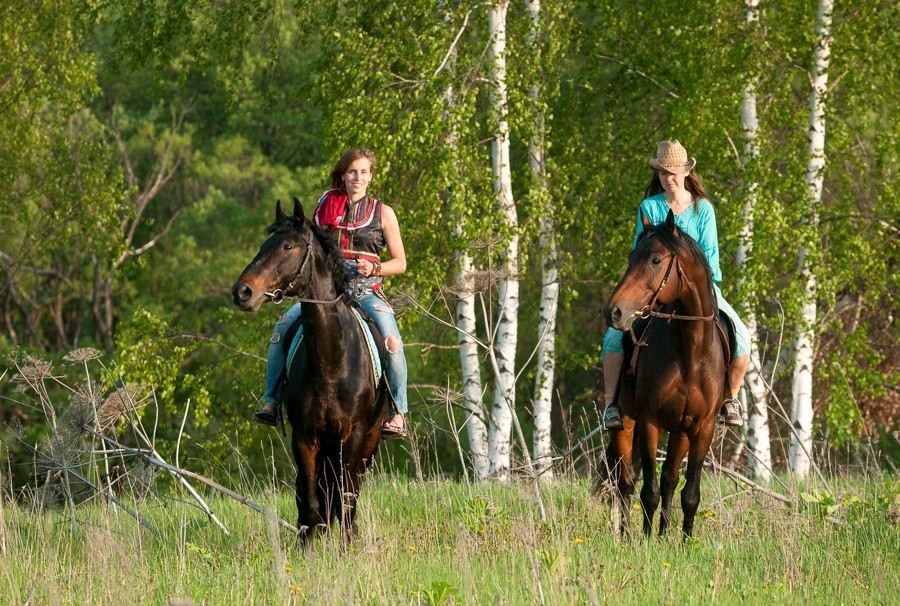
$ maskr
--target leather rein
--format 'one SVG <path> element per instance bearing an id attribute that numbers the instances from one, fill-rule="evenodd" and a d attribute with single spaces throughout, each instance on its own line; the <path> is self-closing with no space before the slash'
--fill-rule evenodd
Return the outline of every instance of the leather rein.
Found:
<path id="1" fill-rule="evenodd" d="M 300 267 L 288 285 L 283 289 L 276 289 L 271 292 L 264 292 L 263 294 L 271 299 L 273 304 L 279 305 L 287 298 L 298 302 L 316 304 L 323 304 L 328 305 L 336 303 L 344 297 L 343 293 L 339 294 L 333 299 L 317 299 L 298 297 L 285 297 L 285 292 L 292 290 L 303 272 L 311 256 L 312 242 L 308 241 L 305 253 L 302 261 Z"/>

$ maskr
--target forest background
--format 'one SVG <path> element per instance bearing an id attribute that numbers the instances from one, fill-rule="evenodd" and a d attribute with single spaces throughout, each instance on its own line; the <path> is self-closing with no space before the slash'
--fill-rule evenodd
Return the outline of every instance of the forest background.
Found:
<path id="1" fill-rule="evenodd" d="M 550 217 L 559 288 L 552 387 L 552 442 L 560 453 L 597 427 L 602 306 L 623 271 L 633 238 L 635 213 L 650 175 L 646 162 L 662 139 L 678 138 L 695 157 L 717 213 L 726 298 L 754 317 L 762 375 L 771 379 L 769 437 L 776 471 L 788 466 L 793 340 L 808 327 L 815 333 L 813 398 L 815 459 L 851 463 L 863 442 L 896 459 L 900 400 L 897 387 L 898 131 L 896 56 L 900 6 L 887 0 L 838 3 L 831 17 L 830 78 L 823 100 L 827 127 L 822 201 L 811 211 L 808 182 L 810 96 L 818 1 L 761 2 L 756 23 L 747 20 L 749 2 L 544 2 L 537 28 L 532 3 L 511 3 L 506 14 L 506 107 L 497 105 L 497 78 L 488 13 L 501 3 L 424 1 L 351 3 L 315 0 L 214 2 L 146 1 L 5 2 L 0 6 L 0 355 L 0 421 L 6 429 L 2 459 L 10 461 L 7 489 L 32 479 L 32 445 L 49 432 L 51 420 L 13 378 L 36 358 L 51 362 L 55 377 L 65 376 L 73 350 L 95 349 L 104 353 L 107 389 L 120 382 L 143 387 L 162 453 L 172 450 L 189 402 L 180 451 L 196 470 L 220 477 L 247 467 L 264 472 L 271 447 L 249 417 L 261 392 L 267 341 L 280 307 L 243 315 L 231 303 L 230 287 L 262 240 L 277 199 L 300 198 L 308 213 L 327 184 L 329 170 L 344 148 L 360 145 L 374 149 L 379 160 L 371 192 L 397 209 L 409 259 L 408 272 L 387 282 L 398 308 L 410 369 L 411 422 L 419 442 L 449 474 L 461 471 L 455 443 L 446 432 L 462 425 L 465 415 L 452 290 L 463 258 L 476 270 L 503 268 L 514 236 L 519 284 L 515 405 L 526 435 L 531 436 L 544 273 Z M 515 220 L 499 205 L 492 156 L 501 118 L 508 124 L 510 177 Z M 759 121 L 754 137 L 759 156 L 749 156 L 741 111 L 749 81 L 754 83 Z M 806 267 L 816 278 L 814 323 L 803 323 Z M 752 250 L 740 242 L 749 196 L 755 200 Z M 529 145 L 543 140 L 542 172 L 529 168 Z M 478 319 L 481 334 L 489 333 L 498 304 Z M 484 366 L 484 401 L 491 399 L 490 368 Z M 422 315 L 423 307 L 449 322 L 449 327 Z M 68 399 L 63 380 L 45 382 Z M 447 419 L 447 398 L 456 401 L 453 424 Z"/>

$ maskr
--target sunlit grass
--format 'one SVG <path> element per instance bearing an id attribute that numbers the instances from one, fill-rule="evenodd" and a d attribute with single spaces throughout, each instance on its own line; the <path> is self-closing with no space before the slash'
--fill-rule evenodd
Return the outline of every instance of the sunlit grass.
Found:
<path id="1" fill-rule="evenodd" d="M 264 517 L 232 501 L 209 494 L 209 503 L 232 534 L 227 537 L 197 509 L 177 501 L 134 503 L 162 533 L 161 540 L 124 515 L 99 503 L 80 508 L 77 534 L 66 516 L 6 503 L 2 521 L 6 551 L 0 559 L 0 593 L 3 603 L 102 604 L 163 604 L 174 599 L 213 604 L 264 603 L 293 604 L 497 604 L 632 604 L 722 601 L 726 603 L 822 603 L 859 604 L 900 602 L 900 531 L 890 509 L 899 502 L 897 481 L 844 481 L 835 497 L 849 505 L 830 509 L 805 500 L 790 509 L 765 497 L 739 492 L 728 481 L 711 477 L 704 482 L 704 496 L 694 538 L 684 543 L 677 528 L 666 538 L 642 538 L 639 511 L 631 516 L 636 539 L 624 543 L 613 533 L 613 508 L 590 495 L 587 480 L 560 480 L 542 490 L 549 519 L 540 521 L 532 489 L 524 485 L 473 485 L 447 480 L 418 482 L 381 472 L 368 479 L 360 503 L 360 534 L 355 544 L 342 549 L 338 533 L 327 533 L 305 551 L 291 534 L 270 524 Z M 284 518 L 295 520 L 293 496 L 286 492 L 257 494 L 255 499 L 276 508 Z"/>

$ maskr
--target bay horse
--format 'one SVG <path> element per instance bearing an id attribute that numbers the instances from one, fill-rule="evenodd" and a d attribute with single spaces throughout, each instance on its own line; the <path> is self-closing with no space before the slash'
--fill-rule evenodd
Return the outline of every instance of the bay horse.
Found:
<path id="1" fill-rule="evenodd" d="M 665 221 L 655 226 L 641 213 L 644 230 L 630 255 L 626 272 L 614 290 L 605 308 L 606 319 L 611 326 L 635 336 L 635 319 L 646 319 L 638 329 L 632 365 L 626 358 L 625 368 L 633 366 L 634 377 L 624 377 L 620 383 L 618 400 L 623 412 L 624 429 L 612 432 L 607 452 L 611 480 L 617 486 L 622 512 L 622 535 L 629 536 L 630 501 L 636 483 L 632 456 L 634 447 L 641 461 L 643 484 L 640 494 L 644 535 L 651 535 L 654 513 L 662 500 L 659 535 L 666 533 L 671 520 L 671 504 L 683 458 L 687 455 L 688 460 L 681 500 L 683 515 L 683 537 L 691 537 L 699 503 L 701 470 L 715 432 L 716 416 L 724 397 L 726 369 L 726 356 L 717 327 L 718 309 L 710 269 L 704 253 L 694 239 L 677 228 L 671 210 Z M 666 457 L 662 467 L 661 482 L 657 483 L 656 456 L 658 442 L 663 432 L 669 433 Z"/>
<path id="2" fill-rule="evenodd" d="M 269 236 L 232 288 L 233 303 L 243 311 L 255 312 L 267 301 L 278 303 L 285 298 L 294 298 L 302 303 L 302 340 L 284 388 L 284 405 L 291 428 L 291 446 L 297 469 L 295 496 L 301 533 L 307 545 L 314 530 L 327 528 L 336 518 L 340 522 L 342 542 L 347 545 L 357 533 L 356 508 L 363 473 L 377 450 L 387 406 L 384 396 L 385 377 L 376 386 L 366 337 L 351 306 L 359 307 L 346 292 L 347 282 L 336 244 L 304 216 L 300 202 L 294 197 L 293 215 L 285 214 L 280 199 L 276 205 L 275 222 L 265 230 Z M 375 343 L 382 342 L 380 336 L 374 335 Z"/>

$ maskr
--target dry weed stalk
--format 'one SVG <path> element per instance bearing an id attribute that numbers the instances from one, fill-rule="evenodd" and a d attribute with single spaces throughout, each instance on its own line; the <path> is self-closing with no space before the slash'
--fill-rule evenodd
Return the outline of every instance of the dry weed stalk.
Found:
<path id="1" fill-rule="evenodd" d="M 37 445 L 26 444 L 35 454 L 36 467 L 45 477 L 44 488 L 38 503 L 40 507 L 47 503 L 47 491 L 56 487 L 64 496 L 74 531 L 78 530 L 77 507 L 97 495 L 125 512 L 160 538 L 162 534 L 137 511 L 132 510 L 118 496 L 128 491 L 136 502 L 152 494 L 153 469 L 166 470 L 187 491 L 213 523 L 227 535 L 229 531 L 188 480 L 197 481 L 247 506 L 295 533 L 297 529 L 274 513 L 230 489 L 204 476 L 165 461 L 156 448 L 155 437 L 159 407 L 153 389 L 146 385 L 125 383 L 120 373 L 113 373 L 99 362 L 113 387 L 106 395 L 91 378 L 89 362 L 100 359 L 100 351 L 82 347 L 68 354 L 63 360 L 84 366 L 86 381 L 73 389 L 55 374 L 50 363 L 32 356 L 10 358 L 18 373 L 11 379 L 23 393 L 34 396 L 50 427 L 50 436 Z M 50 378 L 70 393 L 68 406 L 58 410 L 52 401 L 45 383 Z M 154 432 L 146 432 L 141 414 L 152 403 L 155 408 Z M 25 444 L 25 433 L 20 422 L 12 427 L 12 437 Z M 117 436 L 126 430 L 131 439 L 138 440 L 139 446 L 124 445 Z M 102 456 L 103 471 L 98 466 L 97 454 Z M 183 428 L 183 422 L 179 432 L 179 444 Z"/>

